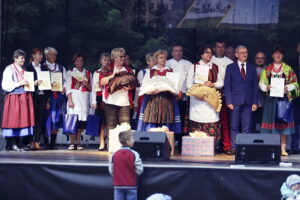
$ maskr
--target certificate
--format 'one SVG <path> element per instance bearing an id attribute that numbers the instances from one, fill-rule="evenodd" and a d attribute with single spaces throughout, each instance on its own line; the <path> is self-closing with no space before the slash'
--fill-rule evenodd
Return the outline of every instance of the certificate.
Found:
<path id="1" fill-rule="evenodd" d="M 86 77 L 81 73 L 78 71 L 72 71 L 71 74 L 71 76 L 78 80 L 79 81 L 88 81 Z"/>
<path id="2" fill-rule="evenodd" d="M 96 72 L 95 74 L 94 72 L 93 81 L 93 85 L 95 89 L 96 92 L 101 91 L 101 89 L 99 83 L 99 78 L 100 74 Z"/>
<path id="3" fill-rule="evenodd" d="M 35 91 L 34 82 L 34 74 L 33 72 L 29 72 L 25 71 L 24 74 L 24 78 L 28 83 L 28 84 L 24 86 L 25 91 L 33 92 Z"/>
<path id="4" fill-rule="evenodd" d="M 51 86 L 50 75 L 49 71 L 41 71 L 37 73 L 38 80 L 41 80 L 42 81 L 40 85 L 38 87 L 39 90 L 51 90 Z"/>
<path id="5" fill-rule="evenodd" d="M 51 72 L 51 84 L 52 86 L 51 91 L 61 91 L 59 92 L 63 91 L 62 80 L 62 73 L 60 72 Z"/>
<path id="6" fill-rule="evenodd" d="M 178 87 L 180 87 L 181 79 L 180 73 L 174 72 L 167 72 L 166 74 L 166 78 L 173 83 L 173 85 L 174 89 L 179 90 L 180 90 L 182 89 Z"/>
<path id="7" fill-rule="evenodd" d="M 270 95 L 272 97 L 284 97 L 284 87 L 285 79 L 283 78 L 271 78 L 271 82 Z"/>
<path id="8" fill-rule="evenodd" d="M 196 65 L 195 76 L 195 81 L 193 81 L 197 84 L 202 84 L 206 81 L 208 81 L 209 69 L 206 67 L 201 67 L 200 65 Z"/>

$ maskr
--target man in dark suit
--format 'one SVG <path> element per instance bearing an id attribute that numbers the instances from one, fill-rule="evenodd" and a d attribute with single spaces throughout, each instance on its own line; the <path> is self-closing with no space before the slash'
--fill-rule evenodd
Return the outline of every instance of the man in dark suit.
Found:
<path id="1" fill-rule="evenodd" d="M 236 58 L 237 56 L 237 62 L 231 64 L 227 66 L 226 71 L 224 86 L 225 90 L 225 94 L 227 106 L 231 111 L 231 142 L 234 150 L 236 142 L 236 136 L 239 131 L 240 123 L 241 121 L 242 131 L 244 133 L 250 133 L 250 124 L 252 112 L 256 111 L 258 102 L 258 79 L 255 66 L 251 64 L 247 63 L 248 51 L 246 47 L 241 45 L 236 48 L 235 53 Z"/>
<path id="2" fill-rule="evenodd" d="M 297 98 L 293 100 L 293 106 L 295 125 L 295 132 L 296 133 L 292 134 L 291 147 L 291 154 L 297 154 L 300 152 L 299 147 L 299 135 L 300 129 L 299 131 L 300 119 L 300 97 L 297 97 Z M 297 45 L 297 50 L 298 56 L 288 62 L 287 64 L 291 66 L 295 72 L 297 76 L 297 80 L 299 81 L 300 75 L 300 42 L 298 42 Z"/>

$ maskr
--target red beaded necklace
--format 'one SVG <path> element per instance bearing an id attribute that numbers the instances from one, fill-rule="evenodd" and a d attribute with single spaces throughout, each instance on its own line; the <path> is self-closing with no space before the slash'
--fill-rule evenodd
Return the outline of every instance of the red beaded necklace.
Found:
<path id="1" fill-rule="evenodd" d="M 273 63 L 272 70 L 273 72 L 277 73 L 281 72 L 282 68 L 282 63 L 278 69 L 275 69 L 275 65 Z"/>

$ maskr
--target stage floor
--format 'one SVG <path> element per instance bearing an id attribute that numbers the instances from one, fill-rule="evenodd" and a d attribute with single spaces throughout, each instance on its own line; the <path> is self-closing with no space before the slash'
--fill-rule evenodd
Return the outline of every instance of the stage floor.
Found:
<path id="1" fill-rule="evenodd" d="M 107 166 L 109 158 L 111 154 L 106 151 L 100 151 L 89 149 L 81 151 L 75 151 L 65 150 L 66 146 L 62 146 L 57 150 L 29 151 L 16 152 L 12 151 L 0 151 L 0 163 L 29 164 L 43 164 L 76 165 Z M 212 157 L 206 157 L 182 156 L 178 154 L 172 156 L 169 161 L 142 161 L 146 165 L 154 165 L 179 166 L 177 167 L 183 166 L 185 167 L 190 166 L 194 167 L 196 166 L 233 167 L 235 166 L 234 156 L 232 156 L 220 153 Z M 300 168 L 300 155 L 289 155 L 291 156 L 281 157 L 282 162 L 293 163 L 292 168 Z M 270 165 L 273 167 L 283 168 L 278 165 Z M 256 165 L 261 167 L 271 166 L 269 165 Z M 255 165 L 245 165 L 254 167 Z M 241 165 L 235 165 L 238 166 L 245 167 Z"/>

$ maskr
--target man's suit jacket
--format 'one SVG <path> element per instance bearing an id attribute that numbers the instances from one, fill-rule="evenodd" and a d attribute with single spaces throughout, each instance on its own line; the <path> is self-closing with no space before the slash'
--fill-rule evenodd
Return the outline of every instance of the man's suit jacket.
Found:
<path id="1" fill-rule="evenodd" d="M 256 68 L 253 64 L 246 63 L 246 78 L 244 81 L 242 78 L 241 72 L 240 70 L 237 62 L 227 65 L 225 79 L 224 83 L 225 95 L 227 105 L 231 104 L 236 105 L 245 105 L 243 104 L 249 105 L 258 104 L 258 80 L 257 75 Z"/>

